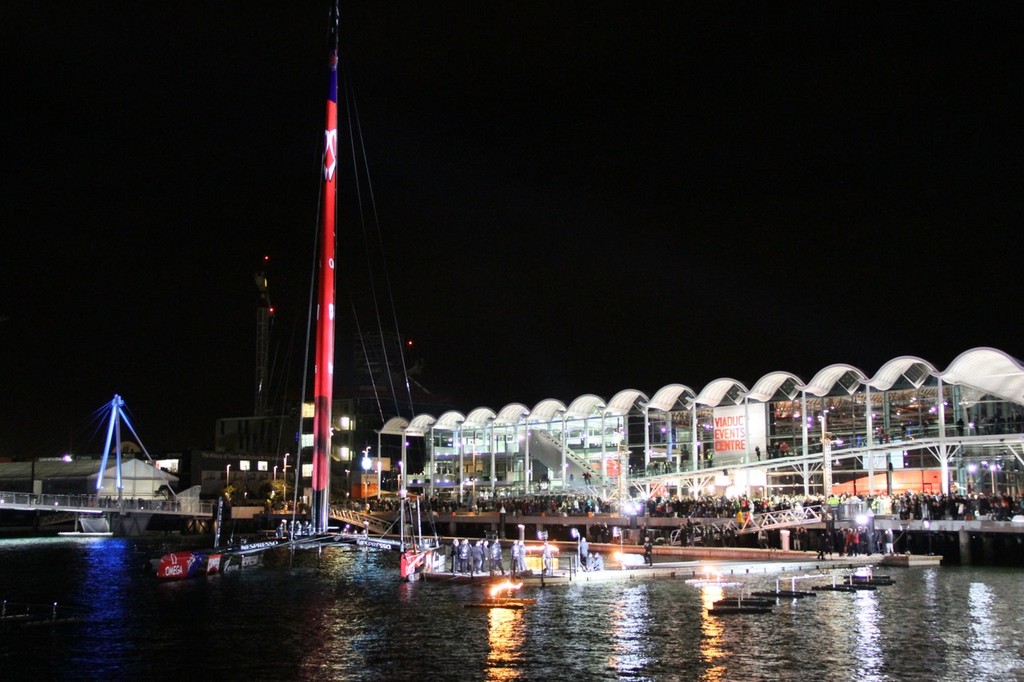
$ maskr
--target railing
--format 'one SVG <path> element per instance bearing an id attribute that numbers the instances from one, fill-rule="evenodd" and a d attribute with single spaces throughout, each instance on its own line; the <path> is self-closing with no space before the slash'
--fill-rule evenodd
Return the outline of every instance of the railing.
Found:
<path id="1" fill-rule="evenodd" d="M 5 509 L 68 512 L 143 511 L 173 515 L 208 516 L 213 514 L 213 502 L 182 498 L 174 500 L 136 498 L 123 498 L 119 500 L 113 497 L 78 494 L 42 494 L 18 492 L 0 491 L 0 511 Z"/>
<path id="2" fill-rule="evenodd" d="M 814 505 L 805 507 L 778 510 L 760 514 L 751 514 L 739 529 L 738 533 L 748 533 L 781 528 L 785 528 L 802 525 L 823 522 L 824 508 L 820 505 Z"/>
<path id="3" fill-rule="evenodd" d="M 596 473 L 588 458 L 579 454 L 569 446 L 563 443 L 561 438 L 553 434 L 546 431 L 539 431 L 538 433 L 545 437 L 554 445 L 558 447 L 560 451 L 564 449 L 566 455 L 566 459 L 571 462 L 584 471 L 592 474 Z"/>
<path id="4" fill-rule="evenodd" d="M 376 534 L 383 534 L 388 532 L 392 525 L 372 515 L 358 512 L 338 507 L 332 506 L 330 509 L 330 517 L 341 520 L 359 529 L 365 529 Z"/>

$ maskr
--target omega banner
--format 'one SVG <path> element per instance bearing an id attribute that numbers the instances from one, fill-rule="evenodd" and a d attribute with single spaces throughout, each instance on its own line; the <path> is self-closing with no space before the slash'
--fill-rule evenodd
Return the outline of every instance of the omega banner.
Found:
<path id="1" fill-rule="evenodd" d="M 755 461 L 754 456 L 755 448 L 759 447 L 762 454 L 762 458 L 766 460 L 766 405 L 762 403 L 722 407 L 714 408 L 713 415 L 714 450 L 716 457 L 724 455 L 733 455 L 744 456 L 748 451 L 748 442 L 751 461 Z"/>

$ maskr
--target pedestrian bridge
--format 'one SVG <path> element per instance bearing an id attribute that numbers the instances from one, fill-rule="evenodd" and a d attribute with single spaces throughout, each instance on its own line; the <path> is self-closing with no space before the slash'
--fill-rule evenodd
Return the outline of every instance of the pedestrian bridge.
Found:
<path id="1" fill-rule="evenodd" d="M 89 532 L 113 532 L 118 535 L 137 536 L 144 534 L 153 516 L 175 517 L 183 519 L 198 529 L 213 516 L 213 502 L 200 501 L 197 496 L 182 495 L 172 500 L 161 499 L 121 498 L 81 494 L 48 494 L 0 491 L 0 512 L 37 512 L 36 522 L 40 526 L 53 526 L 74 522 L 76 530 L 80 528 Z"/>
<path id="2" fill-rule="evenodd" d="M 46 494 L 0 491 L 0 510 L 38 511 L 91 514 L 140 512 L 178 516 L 208 517 L 213 515 L 213 502 L 182 496 L 175 500 L 132 498 L 116 498 L 92 495 L 74 495 Z"/>

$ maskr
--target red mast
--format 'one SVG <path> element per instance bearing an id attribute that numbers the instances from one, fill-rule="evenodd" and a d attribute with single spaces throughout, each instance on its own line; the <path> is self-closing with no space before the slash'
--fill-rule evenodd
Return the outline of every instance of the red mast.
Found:
<path id="1" fill-rule="evenodd" d="M 338 10 L 336 1 L 331 7 L 329 42 L 328 96 L 326 103 L 325 142 L 323 161 L 323 197 L 321 230 L 318 300 L 316 335 L 316 354 L 314 400 L 314 441 L 312 463 L 312 521 L 315 532 L 327 531 L 329 514 L 331 427 L 331 411 L 333 394 L 335 295 L 335 285 L 337 126 Z"/>

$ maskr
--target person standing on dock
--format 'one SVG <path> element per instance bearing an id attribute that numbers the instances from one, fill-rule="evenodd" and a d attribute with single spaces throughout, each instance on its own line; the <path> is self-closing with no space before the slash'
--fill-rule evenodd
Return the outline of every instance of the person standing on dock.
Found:
<path id="1" fill-rule="evenodd" d="M 511 577 L 515 578 L 520 572 L 519 566 L 520 548 L 518 541 L 513 541 L 510 548 L 510 571 Z"/>
<path id="2" fill-rule="evenodd" d="M 588 569 L 587 563 L 589 546 L 588 548 L 588 542 L 584 533 L 581 533 L 579 538 L 578 555 L 581 569 L 586 570 Z"/>
<path id="3" fill-rule="evenodd" d="M 463 538 L 458 549 L 458 573 L 469 573 L 471 557 L 470 549 L 467 538 Z"/>
<path id="4" fill-rule="evenodd" d="M 887 528 L 884 532 L 884 554 L 889 555 L 894 555 L 894 539 L 893 532 L 891 528 Z"/>
<path id="5" fill-rule="evenodd" d="M 551 547 L 546 539 L 543 544 L 542 555 L 542 560 L 543 566 L 542 571 L 542 575 L 552 575 L 552 558 L 553 556 Z"/>
<path id="6" fill-rule="evenodd" d="M 646 535 L 643 547 L 644 549 L 644 564 L 653 566 L 653 557 L 652 559 L 653 546 L 650 535 Z"/>
<path id="7" fill-rule="evenodd" d="M 476 544 L 472 546 L 472 557 L 473 567 L 471 570 L 471 576 L 475 570 L 476 573 L 483 573 L 483 562 L 485 549 L 483 545 L 483 540 L 478 540 Z"/>
<path id="8" fill-rule="evenodd" d="M 501 545 L 497 540 L 493 540 L 490 546 L 490 564 L 489 566 L 491 578 L 495 575 L 495 570 L 499 571 L 503 577 L 505 573 L 502 563 L 501 556 Z"/>
<path id="9" fill-rule="evenodd" d="M 526 568 L 526 550 L 525 543 L 521 540 L 517 542 L 519 547 L 518 556 L 518 571 L 519 575 L 525 574 Z"/>

